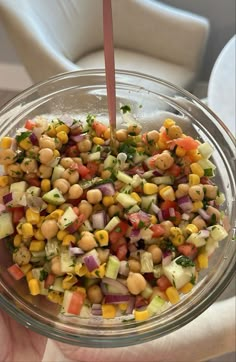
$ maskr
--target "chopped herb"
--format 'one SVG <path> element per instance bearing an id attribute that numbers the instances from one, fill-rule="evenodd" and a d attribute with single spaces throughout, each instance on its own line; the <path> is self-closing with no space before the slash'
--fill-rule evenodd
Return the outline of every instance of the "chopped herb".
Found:
<path id="1" fill-rule="evenodd" d="M 114 231 L 119 233 L 120 231 L 121 233 L 121 227 L 116 227 Z"/>
<path id="2" fill-rule="evenodd" d="M 206 169 L 204 169 L 204 176 L 208 176 L 209 177 L 213 176 L 213 170 L 210 168 Z"/>
<path id="3" fill-rule="evenodd" d="M 135 143 L 129 140 L 125 141 L 127 142 L 122 143 L 119 147 L 118 152 L 121 153 L 126 153 L 127 155 L 127 160 L 132 160 L 134 156 L 136 153 L 136 148 L 135 150 L 136 145 Z"/>
<path id="4" fill-rule="evenodd" d="M 196 276 L 192 274 L 190 281 L 191 284 L 195 285 L 196 281 Z"/>
<path id="5" fill-rule="evenodd" d="M 31 134 L 31 132 L 27 131 L 22 133 L 21 134 L 16 136 L 16 140 L 18 144 L 19 143 L 23 140 L 30 136 Z"/>
<path id="6" fill-rule="evenodd" d="M 129 105 L 125 105 L 121 107 L 120 106 L 120 110 L 124 113 L 122 114 L 129 112 L 131 112 L 131 109 Z"/>
<path id="7" fill-rule="evenodd" d="M 46 279 L 48 275 L 48 272 L 43 269 L 43 270 L 40 271 L 40 273 L 39 280 L 42 281 Z"/>
<path id="8" fill-rule="evenodd" d="M 200 191 L 198 190 L 195 192 L 199 195 L 200 195 Z"/>
<path id="9" fill-rule="evenodd" d="M 210 218 L 209 223 L 210 226 L 215 225 L 217 223 L 216 214 L 213 213 Z"/>
<path id="10" fill-rule="evenodd" d="M 60 198 L 60 195 L 58 194 L 54 194 L 53 197 L 58 198 Z"/>
<path id="11" fill-rule="evenodd" d="M 99 270 L 96 270 L 95 273 L 97 277 L 100 277 L 100 273 Z"/>
<path id="12" fill-rule="evenodd" d="M 140 229 L 144 227 L 145 225 L 145 223 L 141 220 L 140 220 L 138 225 L 138 229 L 139 227 Z"/>
<path id="13" fill-rule="evenodd" d="M 104 235 L 101 233 L 100 232 L 99 236 L 102 241 L 104 239 Z"/>
<path id="14" fill-rule="evenodd" d="M 188 267 L 193 266 L 191 267 L 195 266 L 195 263 L 189 258 L 185 256 L 181 256 L 176 262 L 176 264 L 181 265 L 183 267 Z"/>
<path id="15" fill-rule="evenodd" d="M 88 114 L 86 120 L 87 124 L 90 126 L 92 126 L 93 122 L 94 124 L 95 116 L 94 115 Z"/>

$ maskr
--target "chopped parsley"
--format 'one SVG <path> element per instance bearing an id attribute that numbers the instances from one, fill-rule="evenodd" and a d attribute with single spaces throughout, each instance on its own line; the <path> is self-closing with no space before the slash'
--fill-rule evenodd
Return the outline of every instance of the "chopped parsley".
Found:
<path id="1" fill-rule="evenodd" d="M 214 176 L 212 168 L 207 168 L 209 169 L 204 169 L 204 176 L 208 176 L 209 177 Z"/>
<path id="2" fill-rule="evenodd" d="M 176 260 L 176 264 L 181 265 L 183 267 L 190 267 L 190 266 L 194 267 L 195 265 L 195 263 L 189 258 L 185 256 L 181 256 L 180 258 Z"/>
<path id="3" fill-rule="evenodd" d="M 53 197 L 56 198 L 60 198 L 60 195 L 58 194 L 54 194 Z"/>
<path id="4" fill-rule="evenodd" d="M 123 113 L 123 114 L 129 112 L 131 112 L 131 107 L 128 105 L 123 105 L 125 106 L 121 106 L 120 109 Z"/>
<path id="5" fill-rule="evenodd" d="M 132 160 L 134 156 L 136 153 L 136 144 L 133 142 L 129 140 L 127 140 L 127 141 L 119 145 L 118 152 L 121 153 L 125 153 L 127 156 L 127 160 Z"/>
<path id="6" fill-rule="evenodd" d="M 22 133 L 21 134 L 16 136 L 16 140 L 18 144 L 19 143 L 23 140 L 30 136 L 31 134 L 31 132 L 27 131 Z"/>
<path id="7" fill-rule="evenodd" d="M 40 271 L 40 273 L 39 280 L 42 281 L 46 279 L 48 275 L 48 272 L 43 269 L 43 270 Z"/>
<path id="8" fill-rule="evenodd" d="M 121 227 L 116 227 L 114 231 L 118 233 L 121 232 Z"/>

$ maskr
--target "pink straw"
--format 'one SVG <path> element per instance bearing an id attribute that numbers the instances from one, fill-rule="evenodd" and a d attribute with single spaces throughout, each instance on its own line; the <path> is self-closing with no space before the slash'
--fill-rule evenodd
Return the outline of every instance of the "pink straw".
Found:
<path id="1" fill-rule="evenodd" d="M 111 134 L 113 133 L 116 127 L 116 102 L 115 81 L 115 77 L 114 56 L 113 33 L 112 17 L 112 13 L 111 0 L 103 0 L 103 21 L 104 43 L 104 53 L 105 61 L 106 83 L 107 88 L 108 110 L 111 130 Z"/>

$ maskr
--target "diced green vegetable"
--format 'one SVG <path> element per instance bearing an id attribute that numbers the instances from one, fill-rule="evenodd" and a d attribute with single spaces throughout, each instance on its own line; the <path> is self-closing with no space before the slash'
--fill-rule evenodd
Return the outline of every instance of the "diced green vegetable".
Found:
<path id="1" fill-rule="evenodd" d="M 105 276 L 112 279 L 116 279 L 119 271 L 120 263 L 119 259 L 116 256 L 112 255 L 110 256 L 109 256 L 106 268 Z"/>

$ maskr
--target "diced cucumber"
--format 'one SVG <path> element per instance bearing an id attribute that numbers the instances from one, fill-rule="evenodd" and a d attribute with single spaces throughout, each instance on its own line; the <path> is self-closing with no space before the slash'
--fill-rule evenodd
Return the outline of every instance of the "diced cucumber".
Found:
<path id="1" fill-rule="evenodd" d="M 50 204 L 57 206 L 63 204 L 65 201 L 65 199 L 62 194 L 58 188 L 55 188 L 50 191 L 44 194 L 42 198 L 44 201 Z"/>
<path id="2" fill-rule="evenodd" d="M 119 217 L 118 216 L 114 216 L 108 223 L 105 227 L 105 231 L 106 230 L 109 232 L 113 230 L 120 222 L 121 221 Z"/>
<path id="3" fill-rule="evenodd" d="M 112 255 L 110 256 L 109 256 L 106 268 L 105 275 L 107 277 L 112 279 L 116 279 L 119 271 L 120 265 L 120 261 L 116 256 Z"/>
<path id="4" fill-rule="evenodd" d="M 224 193 L 220 192 L 218 197 L 217 195 L 215 201 L 216 205 L 222 205 L 225 201 L 226 200 L 225 197 Z"/>
<path id="5" fill-rule="evenodd" d="M 147 307 L 147 310 L 150 316 L 152 316 L 161 312 L 162 312 L 165 307 L 165 305 L 167 305 L 166 301 L 159 296 L 157 294 L 151 301 Z"/>
<path id="6" fill-rule="evenodd" d="M 26 191 L 26 194 L 30 194 L 28 195 L 39 197 L 41 193 L 41 189 L 38 187 L 34 186 L 30 186 Z"/>
<path id="7" fill-rule="evenodd" d="M 174 178 L 171 176 L 158 176 L 151 179 L 151 181 L 157 185 L 163 184 L 168 185 L 173 185 L 174 183 Z"/>
<path id="8" fill-rule="evenodd" d="M 47 164 L 48 166 L 54 168 L 59 164 L 60 158 L 61 157 L 56 157 L 56 158 L 52 160 L 52 161 Z"/>
<path id="9" fill-rule="evenodd" d="M 70 253 L 68 249 L 69 248 L 61 248 L 60 257 L 61 269 L 62 273 L 70 273 L 74 272 L 75 262 L 74 258 Z"/>
<path id="10" fill-rule="evenodd" d="M 98 152 L 90 153 L 88 156 L 88 161 L 95 161 L 100 160 L 101 156 L 101 152 L 100 151 L 96 151 Z"/>
<path id="11" fill-rule="evenodd" d="M 40 280 L 40 275 L 43 269 L 43 267 L 40 267 L 36 268 L 32 268 L 31 273 L 32 271 L 32 275 L 34 279 Z"/>
<path id="12" fill-rule="evenodd" d="M 45 250 L 47 258 L 47 259 L 51 259 L 55 256 L 59 255 L 59 251 L 60 249 L 58 240 L 55 238 L 52 239 L 47 241 L 46 245 L 45 246 Z"/>
<path id="13" fill-rule="evenodd" d="M 64 293 L 65 291 L 62 286 L 63 278 L 64 277 L 57 277 L 54 282 L 50 287 L 49 289 L 55 291 L 59 292 L 63 292 Z"/>
<path id="14" fill-rule="evenodd" d="M 119 180 L 126 184 L 131 185 L 133 180 L 134 179 L 130 176 L 121 171 L 118 171 L 116 176 L 118 180 Z"/>
<path id="15" fill-rule="evenodd" d="M 59 219 L 58 221 L 58 225 L 61 231 L 65 229 L 74 222 L 78 218 L 77 214 L 73 211 L 72 207 L 68 207 L 64 213 Z"/>
<path id="16" fill-rule="evenodd" d="M 200 247 L 205 245 L 206 243 L 206 239 L 202 237 L 200 237 L 198 233 L 192 233 L 188 238 L 186 241 L 186 242 L 194 244 L 196 247 Z"/>
<path id="17" fill-rule="evenodd" d="M 41 250 L 43 251 L 32 251 L 31 253 L 33 258 L 35 258 L 40 259 L 45 258 L 46 254 L 45 250 Z"/>
<path id="18" fill-rule="evenodd" d="M 144 180 L 138 175 L 136 174 L 135 176 L 134 174 L 131 185 L 134 189 L 135 188 L 139 186 L 143 183 Z"/>
<path id="19" fill-rule="evenodd" d="M 123 193 L 119 193 L 116 198 L 116 202 L 117 200 L 123 207 L 127 209 L 128 208 L 129 208 L 137 204 L 137 202 L 134 198 L 127 194 Z"/>
<path id="20" fill-rule="evenodd" d="M 228 235 L 227 231 L 224 228 L 224 227 L 218 224 L 216 225 L 215 225 L 208 227 L 209 232 L 210 230 L 210 235 L 213 240 L 214 238 L 214 241 L 219 242 L 225 239 Z"/>
<path id="21" fill-rule="evenodd" d="M 217 168 L 216 167 L 210 160 L 206 159 L 200 159 L 202 160 L 198 160 L 197 162 L 204 170 L 207 169 L 212 169 L 213 171 Z"/>
<path id="22" fill-rule="evenodd" d="M 104 169 L 113 169 L 117 162 L 117 158 L 111 155 L 108 155 L 106 159 L 104 161 Z"/>
<path id="23" fill-rule="evenodd" d="M 219 246 L 219 243 L 216 241 L 211 237 L 209 237 L 206 242 L 206 246 L 205 244 L 204 249 L 208 256 L 211 256 Z"/>
<path id="24" fill-rule="evenodd" d="M 21 181 L 13 183 L 10 185 L 10 192 L 16 192 L 22 195 L 24 194 L 27 188 L 27 183 L 24 181 Z"/>
<path id="25" fill-rule="evenodd" d="M 198 150 L 200 154 L 201 154 L 204 159 L 207 159 L 213 154 L 214 148 L 207 142 L 204 143 L 198 146 Z"/>
<path id="26" fill-rule="evenodd" d="M 13 234 L 14 233 L 14 229 L 12 221 L 12 214 L 7 212 L 3 212 L 0 216 L 0 239 L 2 239 L 8 236 Z"/>
<path id="27" fill-rule="evenodd" d="M 135 213 L 141 210 L 140 209 L 140 208 L 137 204 L 133 206 L 129 209 L 127 211 L 128 214 Z"/>
<path id="28" fill-rule="evenodd" d="M 155 193 L 154 195 L 142 196 L 141 199 L 142 200 L 141 203 L 141 208 L 146 211 L 148 212 L 152 212 L 151 204 L 152 206 L 152 204 L 156 204 L 157 202 L 157 196 Z"/>
<path id="29" fill-rule="evenodd" d="M 122 193 L 130 194 L 131 193 L 133 189 L 131 185 L 127 185 L 123 187 L 120 189 L 121 194 Z"/>
<path id="30" fill-rule="evenodd" d="M 167 265 L 163 266 L 163 271 L 164 275 L 168 278 L 172 285 L 178 289 L 182 287 L 191 280 L 191 279 L 195 274 L 195 266 L 191 266 L 185 267 L 176 263 L 176 262 L 179 258 L 183 258 L 182 257 L 183 256 L 178 257 L 172 261 Z"/>
<path id="31" fill-rule="evenodd" d="M 58 179 L 61 178 L 62 175 L 65 170 L 65 168 L 63 166 L 59 165 L 55 166 L 55 167 L 52 174 L 51 181 L 52 183 Z"/>
<path id="32" fill-rule="evenodd" d="M 153 290 L 150 284 L 148 283 L 147 283 L 145 288 L 141 294 L 142 297 L 146 299 L 149 299 L 153 292 Z"/>
<path id="33" fill-rule="evenodd" d="M 79 229 L 80 232 L 85 231 L 91 231 L 92 233 L 93 229 L 93 228 L 90 221 L 89 220 L 85 220 L 84 222 Z"/>
<path id="34" fill-rule="evenodd" d="M 153 261 L 152 254 L 146 251 L 145 251 L 141 253 L 140 257 L 141 269 L 141 273 L 152 273 L 153 271 Z"/>
<path id="35" fill-rule="evenodd" d="M 143 162 L 146 158 L 146 155 L 141 153 L 135 153 L 133 157 L 133 160 L 134 164 L 138 164 Z"/>

